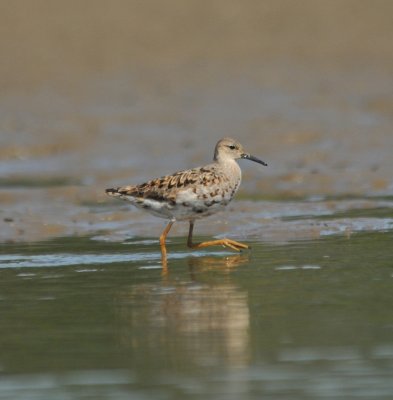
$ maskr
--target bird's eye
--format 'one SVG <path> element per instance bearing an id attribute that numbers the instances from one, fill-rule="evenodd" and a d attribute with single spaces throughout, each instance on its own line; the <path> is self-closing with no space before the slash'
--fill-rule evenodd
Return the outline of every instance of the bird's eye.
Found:
<path id="1" fill-rule="evenodd" d="M 228 148 L 232 150 L 235 150 L 236 148 L 236 146 L 234 145 L 229 145 Z"/>

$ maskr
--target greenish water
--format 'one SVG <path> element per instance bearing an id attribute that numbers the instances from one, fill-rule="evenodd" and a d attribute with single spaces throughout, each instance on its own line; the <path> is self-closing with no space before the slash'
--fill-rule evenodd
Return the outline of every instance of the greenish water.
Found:
<path id="1" fill-rule="evenodd" d="M 0 399 L 207 399 L 390 399 L 393 392 L 393 289 L 392 232 L 354 234 L 350 237 L 332 236 L 322 240 L 292 242 L 285 245 L 254 243 L 251 252 L 238 255 L 223 251 L 189 253 L 184 245 L 184 238 L 173 238 L 169 245 L 169 273 L 162 275 L 157 241 L 141 239 L 120 243 L 98 242 L 85 237 L 61 239 L 33 244 L 2 244 L 0 250 Z"/>

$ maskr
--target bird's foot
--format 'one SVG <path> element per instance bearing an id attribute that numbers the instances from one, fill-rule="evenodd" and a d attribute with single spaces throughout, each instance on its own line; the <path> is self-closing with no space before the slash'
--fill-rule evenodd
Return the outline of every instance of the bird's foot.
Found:
<path id="1" fill-rule="evenodd" d="M 195 244 L 193 243 L 188 243 L 188 246 L 193 249 L 197 249 L 202 248 L 213 246 L 221 246 L 230 248 L 236 251 L 240 251 L 245 249 L 249 249 L 252 248 L 248 245 L 235 241 L 231 239 L 223 238 L 225 239 L 221 239 L 203 242 Z"/>

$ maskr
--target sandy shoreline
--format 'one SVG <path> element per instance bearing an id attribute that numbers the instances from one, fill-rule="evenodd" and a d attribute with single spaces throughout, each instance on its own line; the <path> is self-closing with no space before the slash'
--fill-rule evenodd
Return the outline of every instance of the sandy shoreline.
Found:
<path id="1" fill-rule="evenodd" d="M 240 199 L 257 199 L 360 198 L 392 196 L 393 100 L 392 2 L 334 1 L 330 2 L 250 1 L 244 3 L 217 1 L 208 4 L 196 1 L 144 2 L 117 1 L 110 7 L 106 1 L 62 2 L 41 0 L 33 3 L 11 2 L 2 5 L 0 45 L 0 81 L 2 89 L 0 100 L 0 240 L 35 240 L 90 231 L 74 229 L 73 217 L 81 226 L 99 228 L 94 207 L 103 205 L 117 214 L 102 192 L 107 186 L 143 182 L 147 179 L 209 162 L 216 142 L 222 136 L 234 136 L 253 153 L 269 163 L 269 168 L 259 168 L 242 161 L 243 179 Z M 121 220 L 111 228 L 121 229 Z M 156 227 L 145 234 L 155 235 Z"/>

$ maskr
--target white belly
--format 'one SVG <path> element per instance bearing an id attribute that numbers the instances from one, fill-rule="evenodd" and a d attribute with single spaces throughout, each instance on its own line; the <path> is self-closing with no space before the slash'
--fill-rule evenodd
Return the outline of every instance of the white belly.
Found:
<path id="1" fill-rule="evenodd" d="M 173 204 L 146 199 L 142 203 L 131 201 L 136 207 L 144 210 L 158 217 L 167 219 L 180 221 L 185 220 L 193 220 L 203 218 L 223 210 L 229 201 L 225 200 L 218 202 L 195 201 L 193 202 L 184 202 Z"/>

